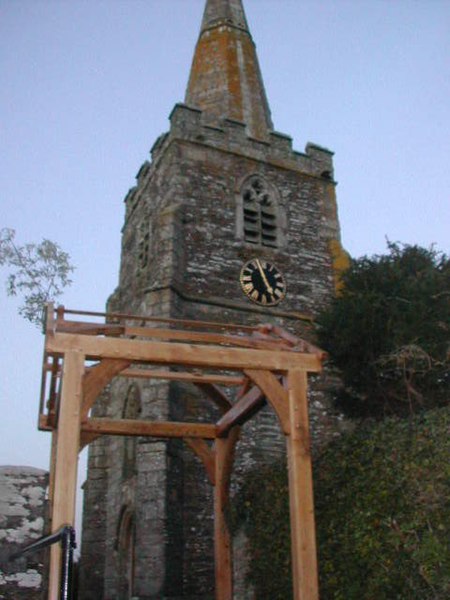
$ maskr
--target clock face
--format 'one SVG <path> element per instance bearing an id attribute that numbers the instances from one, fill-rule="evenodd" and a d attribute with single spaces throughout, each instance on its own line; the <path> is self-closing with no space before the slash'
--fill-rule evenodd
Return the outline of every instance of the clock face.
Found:
<path id="1" fill-rule="evenodd" d="M 242 269 L 240 275 L 240 281 L 243 292 L 247 295 L 250 300 L 260 305 L 267 306 L 272 306 L 276 305 L 285 297 L 286 291 L 286 284 L 283 276 L 277 267 L 263 259 L 252 259 L 245 264 Z"/>

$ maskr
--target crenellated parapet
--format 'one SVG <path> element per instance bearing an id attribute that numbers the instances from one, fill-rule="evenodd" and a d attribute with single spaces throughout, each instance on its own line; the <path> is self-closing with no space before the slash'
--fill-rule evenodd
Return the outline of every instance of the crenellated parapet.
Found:
<path id="1" fill-rule="evenodd" d="M 164 145 L 174 139 L 180 139 L 203 144 L 222 150 L 266 162 L 272 162 L 274 165 L 300 171 L 305 174 L 333 181 L 333 152 L 327 149 L 308 142 L 304 153 L 293 150 L 292 137 L 276 131 L 269 132 L 268 138 L 264 140 L 256 139 L 248 135 L 248 130 L 245 123 L 227 118 L 223 119 L 212 125 L 201 110 L 179 103 L 174 108 L 170 116 L 171 130 L 163 144 L 156 144 L 152 150 L 152 155 L 156 155 Z"/>
<path id="2" fill-rule="evenodd" d="M 150 151 L 152 161 L 144 161 L 136 176 L 136 186 L 131 188 L 124 199 L 128 217 L 138 203 L 147 181 L 151 179 L 167 149 L 175 142 L 186 142 L 209 147 L 213 149 L 269 164 L 328 182 L 334 187 L 333 151 L 312 143 L 308 142 L 303 153 L 293 149 L 293 141 L 290 136 L 276 131 L 270 131 L 266 140 L 257 139 L 248 135 L 248 130 L 245 123 L 229 118 L 218 120 L 213 123 L 204 111 L 178 102 L 169 116 L 171 130 L 159 136 Z"/>

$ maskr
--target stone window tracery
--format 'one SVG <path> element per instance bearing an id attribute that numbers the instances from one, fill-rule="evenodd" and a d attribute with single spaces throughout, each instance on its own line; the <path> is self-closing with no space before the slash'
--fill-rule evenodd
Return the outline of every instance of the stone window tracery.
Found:
<path id="1" fill-rule="evenodd" d="M 242 226 L 243 238 L 245 242 L 257 245 L 272 247 L 277 247 L 280 245 L 279 216 L 279 209 L 276 195 L 261 176 L 253 176 L 246 181 L 243 186 L 241 192 L 242 216 Z"/>

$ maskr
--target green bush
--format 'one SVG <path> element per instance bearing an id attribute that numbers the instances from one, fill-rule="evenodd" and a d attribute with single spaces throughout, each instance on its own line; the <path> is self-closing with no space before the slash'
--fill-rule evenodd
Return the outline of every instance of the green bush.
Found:
<path id="1" fill-rule="evenodd" d="M 331 445 L 314 465 L 321 600 L 444 600 L 450 596 L 450 410 L 446 408 L 431 411 L 409 421 L 393 419 L 359 428 L 355 433 L 344 436 Z M 235 526 L 243 526 L 248 536 L 251 556 L 249 580 L 255 588 L 258 600 L 286 600 L 291 598 L 289 518 L 286 469 L 284 463 L 251 474 L 235 500 L 232 512 Z"/>

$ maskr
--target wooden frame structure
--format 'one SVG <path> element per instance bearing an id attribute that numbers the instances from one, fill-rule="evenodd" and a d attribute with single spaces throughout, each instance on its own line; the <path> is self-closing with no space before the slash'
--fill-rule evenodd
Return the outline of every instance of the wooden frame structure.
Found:
<path id="1" fill-rule="evenodd" d="M 78 452 L 100 435 L 152 436 L 162 438 L 181 437 L 203 463 L 209 480 L 214 489 L 214 537 L 216 600 L 233 600 L 231 541 L 225 517 L 234 452 L 241 425 L 267 402 L 274 409 L 286 439 L 288 460 L 294 600 L 318 600 L 318 583 L 307 396 L 307 373 L 320 371 L 323 355 L 321 351 L 276 326 L 268 325 L 253 327 L 66 310 L 48 305 L 46 314 L 44 363 L 38 428 L 52 432 L 52 451 L 50 473 L 50 502 L 51 530 L 55 531 L 64 525 L 74 526 Z M 215 423 L 156 422 L 143 420 L 92 418 L 90 411 L 102 390 L 113 378 L 118 377 L 174 380 L 190 382 L 200 387 L 218 408 L 221 415 Z M 54 547 L 50 559 L 49 600 L 56 598 L 59 582 L 59 549 Z M 231 402 L 220 386 L 236 386 L 235 400 Z"/>

